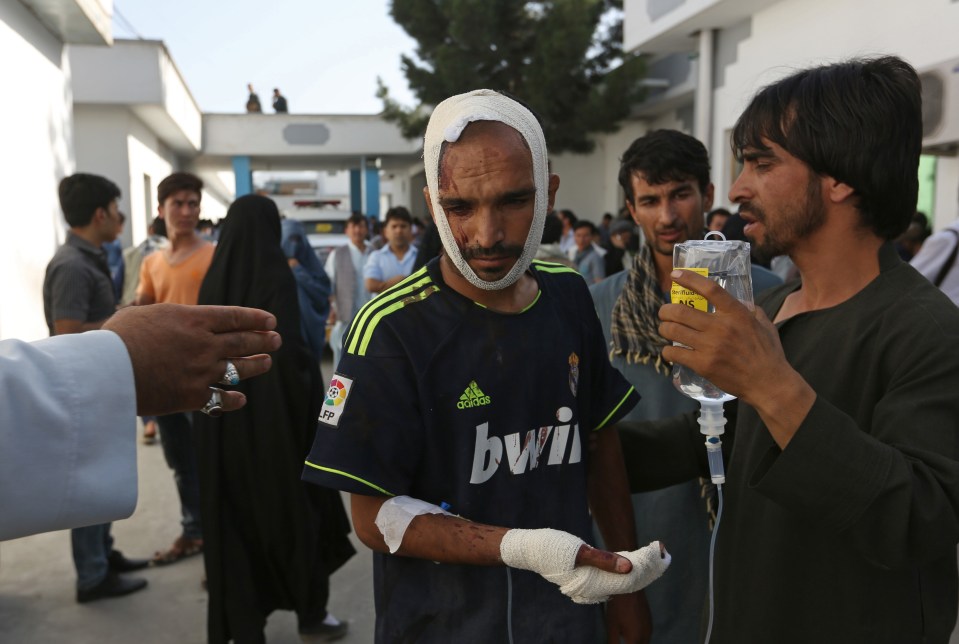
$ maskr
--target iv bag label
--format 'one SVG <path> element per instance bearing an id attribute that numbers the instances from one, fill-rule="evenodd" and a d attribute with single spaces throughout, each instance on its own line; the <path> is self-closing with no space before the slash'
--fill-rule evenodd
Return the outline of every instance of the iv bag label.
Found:
<path id="1" fill-rule="evenodd" d="M 671 288 L 671 302 L 675 304 L 682 304 L 704 312 L 708 311 L 708 303 L 706 298 L 700 294 L 678 284 L 673 282 Z M 708 268 L 682 268 L 678 270 L 689 270 L 708 278 Z"/>

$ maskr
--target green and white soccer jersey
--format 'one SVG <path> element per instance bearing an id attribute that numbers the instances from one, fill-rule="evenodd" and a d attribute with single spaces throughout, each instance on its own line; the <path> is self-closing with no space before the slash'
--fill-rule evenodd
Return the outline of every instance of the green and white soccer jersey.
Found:
<path id="1" fill-rule="evenodd" d="M 586 284 L 578 274 L 560 265 L 535 262 L 531 269 L 540 286 L 535 302 L 518 314 L 499 314 L 474 303 L 444 285 L 436 261 L 365 305 L 344 340 L 343 356 L 326 395 L 316 439 L 304 472 L 305 480 L 363 495 L 407 495 L 439 505 L 473 521 L 509 527 L 562 529 L 591 541 L 591 526 L 586 493 L 589 434 L 618 420 L 639 398 L 611 365 Z M 516 641 L 586 642 L 596 633 L 597 610 L 573 604 L 542 578 L 526 571 L 447 565 L 403 557 L 375 554 L 378 641 L 505 641 L 509 627 Z M 512 597 L 512 622 L 507 624 L 507 594 Z"/>

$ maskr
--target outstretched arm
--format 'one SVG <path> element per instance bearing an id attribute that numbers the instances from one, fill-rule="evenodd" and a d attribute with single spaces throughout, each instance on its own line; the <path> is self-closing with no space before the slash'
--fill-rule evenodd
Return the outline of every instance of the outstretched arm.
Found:
<path id="1" fill-rule="evenodd" d="M 471 522 L 457 516 L 438 514 L 423 514 L 414 518 L 403 536 L 401 545 L 395 554 L 446 563 L 492 566 L 504 565 L 501 553 L 501 543 L 509 528 Z M 357 535 L 364 544 L 378 552 L 390 552 L 383 535 L 376 524 L 376 517 L 387 498 L 353 494 L 351 498 L 351 511 Z M 609 572 L 626 573 L 633 567 L 628 559 L 617 554 L 595 549 L 583 543 L 576 557 L 576 565 L 593 566 Z"/>

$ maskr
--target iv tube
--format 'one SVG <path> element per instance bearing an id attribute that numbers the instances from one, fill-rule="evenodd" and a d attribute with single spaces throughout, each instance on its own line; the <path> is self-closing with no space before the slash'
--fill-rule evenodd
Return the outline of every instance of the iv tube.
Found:
<path id="1" fill-rule="evenodd" d="M 706 437 L 705 442 L 709 469 L 712 483 L 719 485 L 725 483 L 725 476 L 722 452 L 722 443 L 720 437 L 724 432 L 726 421 L 724 414 L 722 402 L 715 401 L 711 402 L 701 401 L 700 406 L 700 416 L 698 420 L 700 430 Z"/>
<path id="2" fill-rule="evenodd" d="M 713 577 L 716 540 L 723 511 L 723 486 L 725 479 L 721 438 L 726 422 L 723 410 L 723 403 L 734 398 L 691 370 L 674 363 L 672 376 L 674 385 L 681 393 L 700 402 L 700 415 L 698 421 L 701 433 L 706 436 L 705 444 L 711 480 L 716 486 L 718 501 L 718 510 L 710 541 L 709 554 L 709 612 L 705 643 L 710 643 L 714 618 L 714 588 Z M 712 279 L 751 310 L 753 306 L 749 244 L 745 242 L 727 241 L 721 233 L 709 232 L 703 241 L 690 241 L 674 246 L 674 268 L 690 268 Z M 711 308 L 703 297 L 684 289 L 674 283 L 670 299 L 675 303 L 682 303 L 707 312 Z M 709 240 L 710 235 L 718 235 L 721 240 L 713 241 Z"/>

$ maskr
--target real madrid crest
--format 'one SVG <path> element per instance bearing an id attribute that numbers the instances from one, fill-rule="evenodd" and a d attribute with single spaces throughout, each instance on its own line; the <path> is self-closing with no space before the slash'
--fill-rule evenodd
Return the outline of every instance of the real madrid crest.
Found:
<path id="1" fill-rule="evenodd" d="M 572 352 L 569 357 L 569 384 L 571 392 L 574 397 L 577 395 L 579 378 L 579 358 L 575 352 Z"/>

